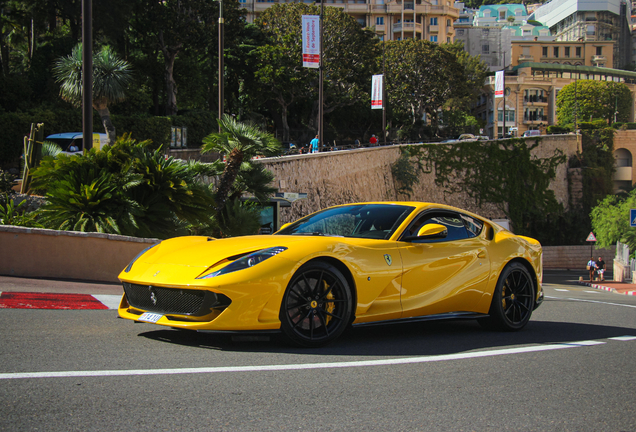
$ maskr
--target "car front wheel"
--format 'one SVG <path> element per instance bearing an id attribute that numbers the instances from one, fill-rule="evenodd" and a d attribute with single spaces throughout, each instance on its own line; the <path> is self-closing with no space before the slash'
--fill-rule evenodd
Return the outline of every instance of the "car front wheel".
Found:
<path id="1" fill-rule="evenodd" d="M 290 282 L 284 295 L 280 311 L 281 329 L 290 342 L 296 345 L 308 347 L 316 347 L 331 342 L 341 335 L 348 325 L 353 311 L 351 290 L 347 281 L 339 270 L 326 262 L 317 261 L 306 264 L 299 269 Z"/>
<path id="2" fill-rule="evenodd" d="M 507 265 L 504 269 L 497 283 L 490 308 L 488 317 L 478 320 L 485 328 L 504 331 L 514 331 L 519 330 L 525 326 L 530 319 L 534 305 L 535 293 L 536 291 L 534 281 L 527 269 L 520 263 L 514 262 Z"/>

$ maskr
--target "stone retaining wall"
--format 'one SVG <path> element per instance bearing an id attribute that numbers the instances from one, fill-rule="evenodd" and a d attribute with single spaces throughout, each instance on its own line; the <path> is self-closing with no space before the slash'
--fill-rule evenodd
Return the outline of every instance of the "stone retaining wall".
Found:
<path id="1" fill-rule="evenodd" d="M 577 270 L 585 269 L 591 255 L 596 259 L 601 255 L 606 263 L 606 269 L 611 269 L 613 265 L 613 261 L 616 254 L 616 246 L 606 249 L 596 248 L 595 246 L 591 247 L 588 245 L 582 245 L 580 246 L 543 246 L 543 264 L 545 269 L 572 269 Z"/>
<path id="2" fill-rule="evenodd" d="M 409 196 L 398 193 L 398 187 L 391 173 L 391 166 L 400 156 L 400 146 L 381 147 L 260 159 L 267 169 L 273 172 L 276 180 L 274 186 L 281 192 L 290 192 L 307 193 L 307 199 L 295 202 L 292 207 L 283 209 L 280 223 L 292 221 L 308 214 L 329 206 L 354 202 L 400 200 L 409 200 L 441 203 L 459 207 L 492 219 L 505 218 L 504 211 L 493 204 L 485 203 L 480 207 L 473 197 L 463 194 L 446 195 L 442 189 L 435 185 L 435 174 L 419 174 L 419 182 L 413 186 L 413 193 Z M 578 145 L 576 135 L 552 135 L 542 137 L 540 144 L 533 152 L 533 156 L 543 158 L 553 156 L 556 149 L 560 149 L 568 158 L 577 152 Z M 557 200 L 567 208 L 570 201 L 567 163 L 559 166 L 550 187 L 555 193 Z"/>
<path id="3" fill-rule="evenodd" d="M 87 233 L 0 225 L 0 274 L 8 276 L 83 280 L 111 282 L 118 282 L 117 276 L 139 252 L 157 242 L 158 240 L 99 233 Z"/>

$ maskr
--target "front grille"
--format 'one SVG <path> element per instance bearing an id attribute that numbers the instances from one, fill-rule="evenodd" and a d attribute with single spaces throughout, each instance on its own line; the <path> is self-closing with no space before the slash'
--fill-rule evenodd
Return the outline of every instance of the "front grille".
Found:
<path id="1" fill-rule="evenodd" d="M 201 316 L 210 313 L 211 309 L 225 309 L 231 302 L 229 298 L 221 294 L 217 294 L 209 291 L 175 288 L 168 288 L 145 285 L 133 284 L 124 282 L 123 286 L 129 306 L 147 311 L 165 314 L 175 314 Z"/>

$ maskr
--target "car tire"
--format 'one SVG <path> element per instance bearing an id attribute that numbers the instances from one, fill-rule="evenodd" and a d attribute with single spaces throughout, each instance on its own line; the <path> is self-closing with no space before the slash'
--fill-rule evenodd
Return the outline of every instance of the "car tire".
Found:
<path id="1" fill-rule="evenodd" d="M 518 262 L 514 262 L 507 265 L 503 270 L 500 276 L 495 289 L 489 312 L 489 316 L 478 321 L 484 328 L 501 331 L 516 331 L 522 329 L 528 322 L 531 316 L 534 306 L 536 289 L 534 280 L 525 266 Z"/>
<path id="2" fill-rule="evenodd" d="M 331 342 L 338 338 L 348 326 L 353 312 L 351 289 L 346 279 L 338 269 L 330 264 L 320 261 L 315 261 L 302 266 L 293 276 L 285 292 L 282 302 L 279 316 L 281 323 L 281 329 L 287 340 L 294 345 L 306 347 L 318 347 Z"/>

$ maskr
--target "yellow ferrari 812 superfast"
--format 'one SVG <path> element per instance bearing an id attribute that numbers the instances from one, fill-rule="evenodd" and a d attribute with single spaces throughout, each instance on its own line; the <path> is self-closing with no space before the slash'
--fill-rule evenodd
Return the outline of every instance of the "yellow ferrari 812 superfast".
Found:
<path id="1" fill-rule="evenodd" d="M 542 249 L 539 241 L 515 235 L 493 222 L 469 212 L 440 204 L 413 202 L 369 202 L 329 207 L 286 225 L 274 234 L 217 239 L 201 236 L 178 237 L 162 241 L 139 254 L 118 276 L 125 287 L 118 314 L 123 318 L 176 328 L 205 332 L 238 333 L 281 332 L 292 344 L 313 347 L 334 341 L 350 326 L 404 321 L 457 318 L 475 319 L 486 328 L 513 331 L 523 328 L 542 301 Z"/>

